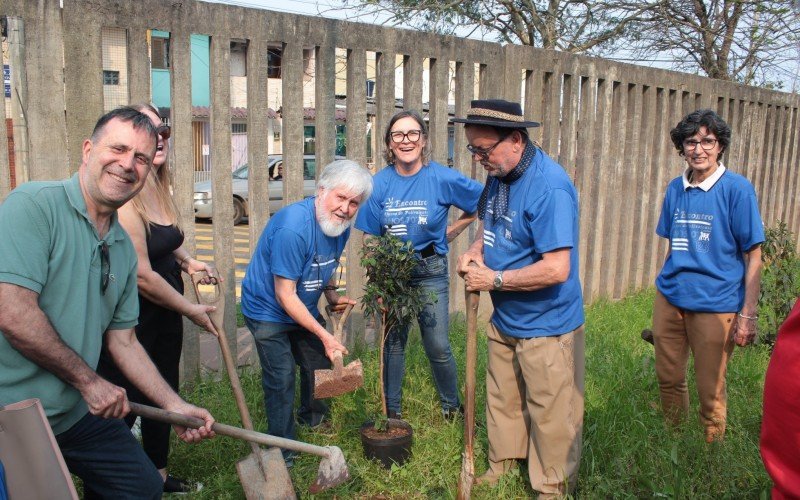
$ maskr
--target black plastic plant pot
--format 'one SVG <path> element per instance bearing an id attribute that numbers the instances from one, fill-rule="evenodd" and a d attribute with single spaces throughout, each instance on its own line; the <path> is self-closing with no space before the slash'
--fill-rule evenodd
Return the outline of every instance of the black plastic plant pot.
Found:
<path id="1" fill-rule="evenodd" d="M 385 469 L 391 468 L 392 464 L 403 465 L 411 457 L 411 447 L 413 439 L 413 430 L 410 424 L 403 420 L 397 419 L 388 419 L 387 432 L 378 432 L 374 430 L 374 422 L 370 421 L 363 424 L 360 429 L 360 434 L 365 456 L 370 459 L 378 459 Z"/>

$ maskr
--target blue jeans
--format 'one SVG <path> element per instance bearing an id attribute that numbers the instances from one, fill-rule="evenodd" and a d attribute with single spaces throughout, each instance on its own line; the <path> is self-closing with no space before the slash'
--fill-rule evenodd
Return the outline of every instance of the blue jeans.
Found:
<path id="1" fill-rule="evenodd" d="M 421 260 L 412 273 L 411 284 L 422 288 L 425 293 L 434 292 L 435 296 L 434 303 L 426 304 L 417 319 L 419 324 L 423 346 L 430 363 L 434 382 L 440 397 L 440 402 L 443 410 L 459 408 L 457 368 L 449 343 L 449 280 L 447 255 L 434 255 Z M 402 383 L 405 371 L 405 349 L 411 324 L 404 324 L 388 333 L 384 353 L 384 375 L 387 410 L 401 412 Z"/>
<path id="2" fill-rule="evenodd" d="M 296 425 L 293 416 L 295 389 L 295 365 L 300 366 L 300 405 L 296 416 L 300 422 L 311 427 L 319 425 L 328 413 L 328 404 L 323 400 L 314 399 L 314 369 L 331 369 L 331 364 L 325 354 L 324 346 L 317 336 L 297 325 L 261 321 L 245 317 L 246 323 L 254 338 L 262 369 L 262 383 L 269 434 L 290 439 L 296 439 Z M 283 449 L 284 458 L 289 458 L 294 454 Z M 318 318 L 323 326 L 324 321 Z"/>
<path id="3" fill-rule="evenodd" d="M 105 419 L 88 413 L 69 429 L 57 435 L 56 440 L 69 470 L 82 479 L 84 487 L 84 498 L 145 499 L 157 499 L 162 497 L 163 483 L 162 478 L 122 419 Z"/>

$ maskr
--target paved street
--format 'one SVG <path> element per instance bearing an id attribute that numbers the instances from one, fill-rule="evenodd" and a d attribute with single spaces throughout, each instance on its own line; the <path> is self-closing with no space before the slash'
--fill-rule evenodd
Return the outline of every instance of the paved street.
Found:
<path id="1" fill-rule="evenodd" d="M 241 224 L 234 227 L 235 237 L 234 257 L 236 266 L 235 272 L 236 280 L 236 296 L 238 301 L 241 296 L 241 282 L 244 277 L 246 268 L 250 260 L 249 241 L 249 228 L 247 224 Z M 201 222 L 197 221 L 195 225 L 197 252 L 197 259 L 205 262 L 209 262 L 213 261 L 213 241 L 212 226 L 210 222 Z"/>

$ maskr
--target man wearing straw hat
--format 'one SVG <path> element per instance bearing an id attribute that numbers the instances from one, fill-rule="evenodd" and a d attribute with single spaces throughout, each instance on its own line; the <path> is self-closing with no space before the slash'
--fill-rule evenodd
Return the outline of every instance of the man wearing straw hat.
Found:
<path id="1" fill-rule="evenodd" d="M 495 309 L 487 330 L 488 343 L 487 392 L 486 418 L 489 443 L 489 469 L 475 482 L 494 484 L 511 468 L 517 459 L 526 459 L 531 486 L 544 498 L 560 496 L 572 492 L 576 484 L 580 460 L 583 417 L 584 341 L 582 292 L 578 276 L 578 195 L 566 172 L 528 138 L 527 128 L 539 126 L 536 122 L 525 121 L 520 104 L 501 100 L 474 100 L 466 118 L 456 118 L 453 122 L 464 123 L 469 150 L 474 160 L 480 162 L 488 176 L 479 204 L 479 237 L 459 260 L 459 269 L 470 291 L 489 291 Z"/>

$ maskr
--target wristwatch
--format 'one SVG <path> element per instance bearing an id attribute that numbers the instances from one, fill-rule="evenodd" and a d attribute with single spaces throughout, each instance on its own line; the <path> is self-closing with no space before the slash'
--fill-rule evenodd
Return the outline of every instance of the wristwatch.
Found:
<path id="1" fill-rule="evenodd" d="M 497 271 L 494 278 L 493 284 L 494 290 L 501 290 L 503 286 L 503 271 Z"/>

